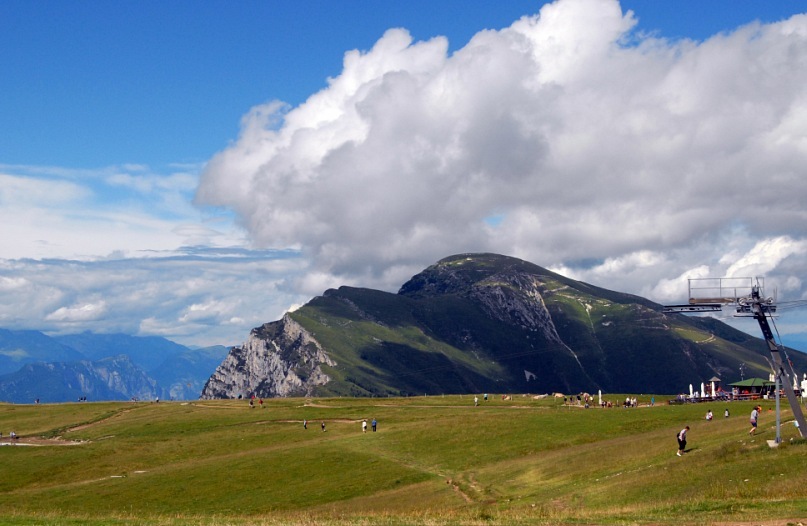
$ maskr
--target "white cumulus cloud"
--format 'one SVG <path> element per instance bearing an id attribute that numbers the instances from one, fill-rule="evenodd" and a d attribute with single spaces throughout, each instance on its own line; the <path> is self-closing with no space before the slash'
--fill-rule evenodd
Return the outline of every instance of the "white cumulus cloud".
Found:
<path id="1" fill-rule="evenodd" d="M 492 251 L 521 257 L 602 285 L 670 300 L 677 280 L 684 300 L 687 276 L 706 272 L 764 271 L 787 284 L 807 268 L 800 260 L 807 235 L 807 187 L 803 182 L 807 157 L 807 14 L 772 24 L 753 23 L 699 42 L 666 39 L 633 32 L 641 13 L 623 12 L 617 0 L 559 0 L 499 31 L 484 30 L 451 55 L 444 37 L 415 43 L 405 29 L 389 29 L 370 50 L 346 52 L 341 73 L 301 105 L 292 108 L 276 100 L 256 107 L 244 117 L 239 138 L 207 163 L 196 196 L 197 202 L 234 209 L 257 246 L 298 248 L 313 264 L 299 282 L 308 291 L 338 283 L 393 289 L 424 266 L 455 252 Z"/>
<path id="2" fill-rule="evenodd" d="M 45 321 L 52 321 L 66 323 L 96 321 L 102 318 L 106 312 L 106 304 L 102 299 L 94 303 L 85 303 L 59 308 L 45 317 Z"/>

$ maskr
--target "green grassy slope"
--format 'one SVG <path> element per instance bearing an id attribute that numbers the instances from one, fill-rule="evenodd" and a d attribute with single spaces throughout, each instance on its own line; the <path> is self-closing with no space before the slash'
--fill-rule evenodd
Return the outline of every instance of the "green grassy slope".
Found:
<path id="1" fill-rule="evenodd" d="M 746 434 L 751 402 L 668 406 L 658 396 L 656 407 L 593 409 L 563 406 L 557 399 L 520 397 L 505 401 L 496 396 L 474 408 L 471 395 L 391 398 L 272 399 L 264 409 L 250 409 L 244 401 L 143 404 L 110 403 L 25 406 L 0 405 L 0 431 L 14 430 L 28 442 L 58 435 L 76 445 L 0 446 L 0 524 L 455 524 L 698 524 L 728 521 L 807 518 L 807 487 L 803 483 L 807 444 L 798 438 L 791 422 L 783 425 L 784 444 L 771 450 L 764 440 L 774 438 L 772 402 L 765 401 L 759 436 Z M 688 454 L 677 458 L 674 434 L 685 424 L 691 425 Z M 379 420 L 379 432 L 361 433 L 362 418 Z M 711 423 L 702 419 L 708 407 L 717 417 Z M 725 406 L 733 413 L 728 419 L 722 417 Z M 606 397 L 617 403 L 624 395 Z"/>
<path id="2" fill-rule="evenodd" d="M 337 364 L 336 368 L 322 367 L 335 381 L 321 388 L 319 394 L 356 396 L 379 395 L 401 395 L 442 392 L 466 392 L 472 389 L 491 389 L 496 384 L 488 379 L 507 375 L 500 366 L 466 352 L 428 331 L 419 319 L 419 308 L 415 301 L 396 295 L 368 289 L 341 287 L 338 291 L 316 298 L 291 316 L 313 334 Z M 477 324 L 493 325 L 466 303 L 449 298 L 429 304 L 432 309 L 451 313 L 448 317 L 433 311 L 428 314 L 440 324 L 464 324 L 470 318 Z"/>

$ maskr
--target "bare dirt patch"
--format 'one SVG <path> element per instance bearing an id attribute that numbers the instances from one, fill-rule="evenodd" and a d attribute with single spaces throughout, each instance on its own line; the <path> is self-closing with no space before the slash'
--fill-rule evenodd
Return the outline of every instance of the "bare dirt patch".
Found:
<path id="1" fill-rule="evenodd" d="M 51 438 L 35 437 L 21 437 L 12 441 L 6 441 L 0 442 L 0 446 L 70 446 L 86 444 L 88 442 L 82 441 L 78 441 L 66 440 L 60 437 Z"/>

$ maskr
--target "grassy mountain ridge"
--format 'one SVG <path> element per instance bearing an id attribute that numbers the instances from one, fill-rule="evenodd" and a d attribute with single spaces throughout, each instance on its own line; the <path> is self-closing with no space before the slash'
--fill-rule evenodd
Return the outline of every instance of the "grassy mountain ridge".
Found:
<path id="1" fill-rule="evenodd" d="M 504 274 L 523 273 L 542 276 L 544 281 L 553 285 L 555 289 L 566 287 L 577 290 L 582 293 L 601 298 L 617 303 L 635 303 L 655 308 L 661 309 L 660 305 L 638 296 L 614 291 L 568 278 L 532 263 L 512 257 L 489 253 L 453 255 L 442 259 L 414 277 L 401 287 L 399 294 L 410 296 L 417 295 L 431 284 L 441 283 L 440 292 L 445 292 L 451 284 L 459 290 L 466 290 L 470 284 L 484 282 L 492 277 Z"/>
<path id="2" fill-rule="evenodd" d="M 417 303 L 393 294 L 372 290 L 343 287 L 336 291 L 329 291 L 293 314 L 293 318 L 309 330 L 326 349 L 339 366 L 326 369 L 335 380 L 322 388 L 322 394 L 361 396 L 376 394 L 398 394 L 432 392 L 440 388 L 464 387 L 475 379 L 485 379 L 491 367 L 474 359 L 453 346 L 426 332 L 418 319 Z"/>
<path id="3" fill-rule="evenodd" d="M 463 254 L 447 257 L 414 276 L 395 294 L 365 288 L 345 287 L 331 289 L 288 315 L 319 343 L 336 365 L 321 365 L 331 380 L 312 389 L 319 396 L 373 396 L 478 392 L 624 392 L 682 392 L 717 375 L 726 384 L 740 379 L 740 364 L 744 364 L 746 376 L 768 376 L 767 349 L 763 342 L 713 319 L 664 314 L 660 305 L 640 297 L 609 290 L 567 278 L 528 262 L 495 254 Z M 269 344 L 272 323 L 253 331 L 253 337 L 266 340 L 266 350 L 278 343 Z M 807 356 L 793 350 L 790 355 L 798 370 L 807 369 Z M 300 371 L 305 383 L 305 368 L 296 366 L 293 357 L 287 365 L 291 371 Z M 256 395 L 269 396 L 257 389 Z"/>

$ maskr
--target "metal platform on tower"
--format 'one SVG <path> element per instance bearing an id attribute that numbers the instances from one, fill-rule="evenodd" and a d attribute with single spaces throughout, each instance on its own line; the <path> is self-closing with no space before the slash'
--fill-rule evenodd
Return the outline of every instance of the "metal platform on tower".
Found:
<path id="1" fill-rule="evenodd" d="M 805 437 L 807 427 L 801 405 L 793 387 L 793 379 L 785 366 L 790 367 L 794 377 L 798 378 L 789 361 L 783 361 L 781 355 L 785 348 L 776 343 L 768 318 L 773 318 L 776 310 L 774 297 L 764 297 L 764 278 L 744 278 L 693 278 L 688 280 L 689 304 L 664 306 L 664 313 L 693 313 L 719 311 L 723 306 L 736 305 L 735 316 L 753 317 L 758 323 L 771 356 L 771 364 L 777 383 L 785 393 L 789 402 L 800 436 Z M 778 398 L 779 390 L 777 387 L 777 424 L 778 422 Z M 780 438 L 777 425 L 777 443 Z"/>

